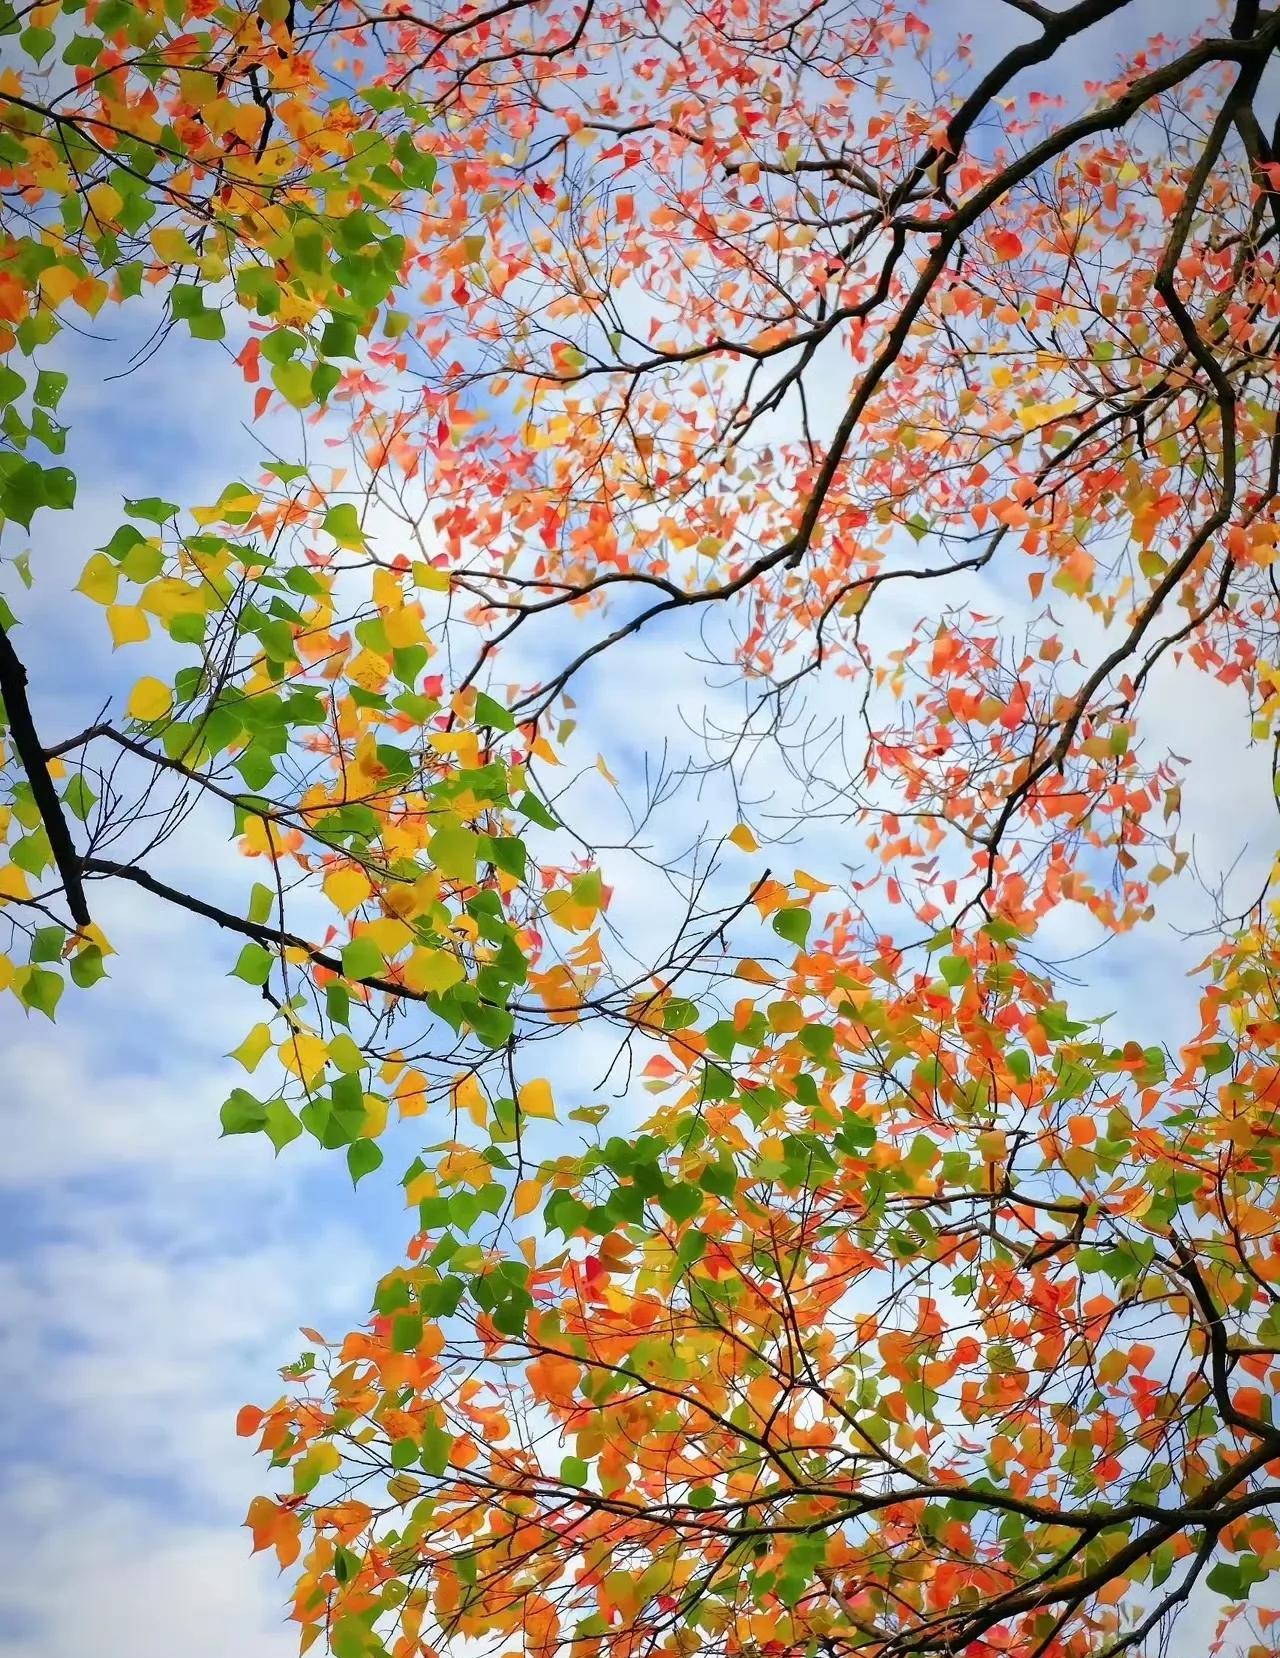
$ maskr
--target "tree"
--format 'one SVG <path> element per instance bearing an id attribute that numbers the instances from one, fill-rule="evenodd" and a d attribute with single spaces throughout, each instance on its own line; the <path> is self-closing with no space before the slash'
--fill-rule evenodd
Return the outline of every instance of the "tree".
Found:
<path id="1" fill-rule="evenodd" d="M 1043 950 L 1047 919 L 1069 905 L 1111 933 L 1150 924 L 1189 864 L 1177 837 L 1182 767 L 1153 736 L 1153 692 L 1191 700 L 1203 674 L 1238 688 L 1245 726 L 1277 752 L 1277 263 L 1280 157 L 1264 116 L 1280 16 L 1244 0 L 1140 46 L 1137 0 L 986 0 L 976 40 L 942 7 L 506 3 L 444 15 L 338 4 L 306 16 L 211 11 L 205 34 L 100 9 L 64 53 L 77 90 L 4 86 L 18 352 L 42 349 L 57 305 L 168 281 L 168 316 L 218 340 L 234 298 L 255 308 L 237 355 L 264 411 L 276 393 L 342 435 L 343 473 L 279 462 L 208 507 L 139 502 L 81 580 L 123 644 L 158 620 L 191 657 L 171 683 L 144 676 L 119 717 L 51 741 L 31 721 L 8 617 L 0 666 L 14 759 L 5 910 L 27 952 L 10 985 L 37 1012 L 103 971 L 94 884 L 125 882 L 244 938 L 236 972 L 265 997 L 222 1128 L 344 1149 L 354 1179 L 378 1166 L 389 1109 L 426 1117 L 435 1140 L 404 1176 L 419 1222 L 406 1263 L 379 1283 L 370 1327 L 302 1355 L 279 1402 L 241 1414 L 290 1489 L 254 1502 L 253 1539 L 299 1569 L 293 1616 L 339 1656 L 433 1653 L 455 1639 L 543 1655 L 1098 1654 L 1151 1650 L 1201 1585 L 1241 1607 L 1279 1559 L 1280 1435 L 1270 1408 L 1280 1344 L 1276 922 L 1269 884 L 1207 944 L 1199 1022 L 1165 1050 L 1079 1017 Z M 590 789 L 551 781 L 574 752 L 572 701 L 657 638 L 686 653 L 691 629 L 744 699 L 731 723 L 709 702 L 701 765 L 652 773 L 626 846 L 605 848 Z M 749 807 L 748 758 L 764 750 L 799 782 L 805 826 L 838 814 L 870 865 L 783 877 L 757 861 L 774 823 Z M 150 849 L 201 798 L 221 804 L 260 876 L 238 916 L 156 875 Z M 661 1098 L 636 1132 L 556 1072 L 555 1047 L 582 1023 L 611 1032 Z M 71 485 L 21 454 L 54 433 L 46 379 L 12 420 L 3 511 L 21 526 Z M 609 881 L 650 855 L 682 901 L 665 945 L 612 930 Z M 646 826 L 699 785 L 729 814 L 682 859 L 646 854 Z M 23 49 L 39 65 L 59 19 L 32 15 Z M 582 1144 L 546 1123 L 571 1088 Z M 140 262 L 124 255 L 158 214 Z"/>

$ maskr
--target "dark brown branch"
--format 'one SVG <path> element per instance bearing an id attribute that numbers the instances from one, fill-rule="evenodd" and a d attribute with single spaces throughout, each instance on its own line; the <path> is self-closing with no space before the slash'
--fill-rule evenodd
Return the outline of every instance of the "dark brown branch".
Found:
<path id="1" fill-rule="evenodd" d="M 162 881 L 139 867 L 87 856 L 80 865 L 86 874 L 127 880 L 166 901 L 263 945 L 297 949 L 305 953 L 314 964 L 363 986 L 413 1001 L 426 1002 L 427 995 L 384 977 L 352 978 L 345 974 L 340 958 L 322 950 L 300 935 L 241 917 Z"/>
<path id="2" fill-rule="evenodd" d="M 28 780 L 66 896 L 68 908 L 78 928 L 83 929 L 92 924 L 82 882 L 82 865 L 49 770 L 27 697 L 28 674 L 4 628 L 0 624 L 0 692 L 7 714 L 13 745 Z"/>

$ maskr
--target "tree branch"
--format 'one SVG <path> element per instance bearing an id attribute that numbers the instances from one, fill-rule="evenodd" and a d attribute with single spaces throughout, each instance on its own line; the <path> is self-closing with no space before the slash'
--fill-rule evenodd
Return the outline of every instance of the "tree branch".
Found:
<path id="1" fill-rule="evenodd" d="M 7 714 L 13 745 L 28 780 L 66 896 L 68 908 L 78 928 L 83 929 L 92 924 L 82 882 L 82 865 L 49 770 L 27 698 L 28 674 L 4 628 L 0 624 L 0 692 Z"/>

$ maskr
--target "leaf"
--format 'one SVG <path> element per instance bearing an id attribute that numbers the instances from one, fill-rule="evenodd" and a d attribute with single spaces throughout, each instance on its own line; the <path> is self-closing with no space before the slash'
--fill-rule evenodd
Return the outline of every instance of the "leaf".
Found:
<path id="1" fill-rule="evenodd" d="M 25 1006 L 32 1011 L 39 1012 L 52 1021 L 65 986 L 62 976 L 58 973 L 42 968 L 30 968 L 21 982 L 20 996 Z"/>
<path id="2" fill-rule="evenodd" d="M 107 607 L 107 620 L 113 643 L 116 647 L 146 640 L 150 634 L 150 625 L 146 615 L 138 606 L 113 604 Z"/>
<path id="3" fill-rule="evenodd" d="M 275 959 L 273 954 L 260 944 L 250 941 L 243 946 L 235 966 L 232 970 L 233 975 L 254 986 L 261 986 L 267 984 Z"/>
<path id="4" fill-rule="evenodd" d="M 312 371 L 305 363 L 298 361 L 286 361 L 272 368 L 271 379 L 276 388 L 290 405 L 299 409 L 306 409 L 313 401 Z"/>
<path id="5" fill-rule="evenodd" d="M 244 1090 L 234 1089 L 221 1109 L 220 1120 L 224 1136 L 258 1132 L 264 1128 L 266 1123 L 266 1107 Z"/>
<path id="6" fill-rule="evenodd" d="M 98 797 L 88 783 L 83 773 L 77 772 L 69 781 L 62 795 L 63 802 L 71 813 L 81 822 L 86 822 L 90 816 Z"/>
<path id="7" fill-rule="evenodd" d="M 686 1181 L 665 1186 L 658 1194 L 657 1200 L 661 1207 L 677 1222 L 688 1221 L 703 1208 L 704 1194 L 698 1187 Z"/>
<path id="8" fill-rule="evenodd" d="M 527 1178 L 519 1181 L 514 1188 L 513 1209 L 515 1216 L 522 1217 L 536 1210 L 541 1202 L 544 1188 L 541 1180 Z"/>
<path id="9" fill-rule="evenodd" d="M 383 1164 L 383 1154 L 379 1146 L 373 1140 L 357 1140 L 348 1149 L 347 1162 L 354 1186 L 363 1178 Z"/>
<path id="10" fill-rule="evenodd" d="M 357 981 L 377 978 L 383 974 L 386 965 L 381 953 L 372 939 L 367 936 L 360 936 L 343 947 L 341 954 L 344 974 L 349 978 Z"/>
<path id="11" fill-rule="evenodd" d="M 772 918 L 773 929 L 783 939 L 799 947 L 804 947 L 812 919 L 810 912 L 806 909 L 795 907 L 780 910 Z"/>
<path id="12" fill-rule="evenodd" d="M 303 1131 L 301 1122 L 284 1100 L 276 1099 L 266 1105 L 263 1129 L 278 1155 L 286 1145 L 299 1137 Z"/>
<path id="13" fill-rule="evenodd" d="M 120 570 L 104 553 L 94 553 L 86 563 L 76 589 L 97 603 L 106 606 L 111 605 L 115 599 L 120 581 Z"/>
<path id="14" fill-rule="evenodd" d="M 328 509 L 323 522 L 324 531 L 333 538 L 341 548 L 356 551 L 365 550 L 367 543 L 355 505 L 351 503 L 341 503 Z"/>
<path id="15" fill-rule="evenodd" d="M 404 981 L 414 992 L 434 994 L 443 993 L 466 978 L 466 973 L 462 964 L 452 951 L 445 949 L 416 949 L 404 970 Z"/>
<path id="16" fill-rule="evenodd" d="M 130 516 L 163 525 L 178 514 L 178 505 L 155 496 L 124 501 L 125 510 Z"/>
<path id="17" fill-rule="evenodd" d="M 264 1023 L 259 1023 L 253 1028 L 236 1049 L 232 1050 L 229 1057 L 234 1058 L 247 1072 L 253 1072 L 271 1045 L 272 1038 L 269 1026 Z"/>
<path id="18" fill-rule="evenodd" d="M 72 981 L 78 988 L 85 989 L 90 988 L 107 975 L 102 950 L 96 945 L 91 944 L 70 957 L 68 968 Z"/>
<path id="19" fill-rule="evenodd" d="M 128 700 L 126 711 L 131 718 L 145 722 L 159 720 L 167 714 L 173 705 L 172 689 L 157 678 L 143 677 L 136 682 Z"/>
<path id="20" fill-rule="evenodd" d="M 464 885 L 475 885 L 479 839 L 474 832 L 461 827 L 441 829 L 432 836 L 429 845 L 429 854 L 433 863 L 443 875 Z"/>
<path id="21" fill-rule="evenodd" d="M 298 1030 L 286 1037 L 277 1047 L 277 1053 L 285 1069 L 308 1086 L 323 1073 L 328 1055 L 327 1046 L 321 1038 L 309 1031 Z"/>
<path id="22" fill-rule="evenodd" d="M 550 1086 L 546 1079 L 538 1078 L 527 1083 L 519 1089 L 518 1099 L 521 1112 L 527 1117 L 557 1121 L 554 1102 Z"/>
<path id="23" fill-rule="evenodd" d="M 324 877 L 323 889 L 327 897 L 344 915 L 350 913 L 369 898 L 374 889 L 364 869 L 352 864 L 332 871 Z"/>

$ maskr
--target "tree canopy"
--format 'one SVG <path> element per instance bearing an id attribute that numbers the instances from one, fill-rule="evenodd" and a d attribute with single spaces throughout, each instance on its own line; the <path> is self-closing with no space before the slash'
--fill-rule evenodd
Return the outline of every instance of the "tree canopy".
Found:
<path id="1" fill-rule="evenodd" d="M 1088 1658 L 1155 1651 L 1192 1595 L 1215 1591 L 1243 1651 L 1274 1650 L 1250 1592 L 1280 1566 L 1280 1125 L 1280 911 L 1269 880 L 1203 941 L 1198 1017 L 1162 1044 L 1081 1014 L 1049 935 L 1064 911 L 1105 935 L 1163 924 L 1191 869 L 1178 829 L 1185 768 L 1164 734 L 1210 679 L 1232 689 L 1244 738 L 1280 755 L 1279 10 L 1201 0 L 1155 18 L 1138 1 L 512 0 L 445 8 L 290 0 L 0 3 L 0 446 L 3 988 L 38 1015 L 108 971 L 94 900 L 108 883 L 235 937 L 247 1024 L 220 1127 L 287 1147 L 305 1134 L 369 1174 L 391 1115 L 420 1119 L 426 1145 L 403 1175 L 413 1234 L 359 1331 L 320 1334 L 238 1423 L 270 1463 L 247 1524 L 289 1573 L 301 1640 L 345 1658 L 431 1658 L 465 1649 L 538 1658 L 905 1658 L 905 1654 Z M 232 353 L 255 420 L 297 410 L 300 447 L 206 501 L 129 500 L 78 585 L 148 671 L 108 686 L 78 732 L 40 729 L 20 619 L 47 515 L 75 500 L 58 408 L 77 363 L 69 332 L 114 306 L 144 319 L 153 351 Z M 171 881 L 160 853 L 213 812 L 246 860 L 239 910 Z M 689 758 L 647 716 L 645 675 L 692 667 L 713 689 L 689 704 Z M 630 707 L 614 751 L 582 757 L 574 706 L 609 685 Z M 654 892 L 652 927 L 617 924 L 621 883 Z M 570 1056 L 613 1053 L 614 1099 Z M 793 791 L 789 815 L 754 791 L 762 768 Z"/>

